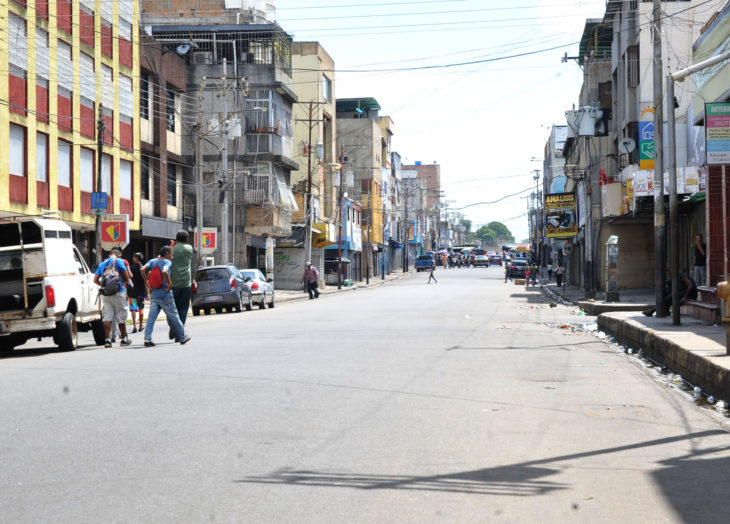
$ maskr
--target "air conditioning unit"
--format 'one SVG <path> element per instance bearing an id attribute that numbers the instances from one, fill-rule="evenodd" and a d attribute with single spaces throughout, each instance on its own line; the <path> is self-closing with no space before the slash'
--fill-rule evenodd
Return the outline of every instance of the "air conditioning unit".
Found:
<path id="1" fill-rule="evenodd" d="M 629 155 L 624 153 L 619 155 L 619 168 L 622 169 L 628 166 L 629 162 Z"/>

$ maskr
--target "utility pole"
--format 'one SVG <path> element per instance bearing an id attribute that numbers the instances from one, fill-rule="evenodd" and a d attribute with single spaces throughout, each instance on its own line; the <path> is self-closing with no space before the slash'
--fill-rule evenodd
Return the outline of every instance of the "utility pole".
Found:
<path id="1" fill-rule="evenodd" d="M 199 267 L 203 265 L 202 255 L 203 217 L 203 166 L 202 161 L 203 157 L 202 146 L 202 114 L 202 93 L 205 83 L 204 77 L 198 89 L 198 124 L 197 135 L 196 158 L 197 179 L 196 196 L 196 221 L 197 237 L 196 246 L 198 262 Z"/>
<path id="2" fill-rule="evenodd" d="M 666 311 L 664 303 L 664 287 L 666 275 L 666 229 L 664 208 L 663 157 L 663 113 L 662 64 L 661 13 L 661 0 L 653 0 L 653 82 L 654 104 L 655 157 L 654 166 L 654 222 L 655 244 L 655 297 L 656 317 L 666 317 Z M 677 279 L 672 279 L 672 286 L 678 285 Z"/>
<path id="3" fill-rule="evenodd" d="M 312 134 L 313 103 L 309 102 L 308 135 L 307 160 L 307 183 L 305 211 L 305 238 L 304 253 L 305 262 L 311 261 L 312 224 L 311 221 L 312 211 L 311 207 L 312 185 L 311 160 Z"/>
<path id="4" fill-rule="evenodd" d="M 409 271 L 408 262 L 409 237 L 410 231 L 410 225 L 408 217 L 408 199 L 409 191 L 405 187 L 404 183 L 403 192 L 405 197 L 404 200 L 405 232 L 404 238 L 403 253 L 403 273 L 407 273 Z"/>
<path id="5" fill-rule="evenodd" d="M 372 174 L 370 174 L 369 187 L 368 203 L 367 214 L 367 225 L 366 230 L 367 234 L 366 251 L 366 284 L 369 284 L 370 272 L 370 230 L 371 224 L 372 202 Z"/>
<path id="6" fill-rule="evenodd" d="M 97 123 L 97 192 L 101 192 L 102 186 L 102 166 L 103 144 L 103 137 L 105 130 L 105 123 L 103 117 L 103 105 L 99 104 L 99 113 Z M 97 207 L 95 220 L 96 230 L 96 262 L 98 266 L 102 261 L 101 223 L 101 210 Z"/>
<path id="7" fill-rule="evenodd" d="M 220 263 L 229 264 L 229 202 L 228 179 L 228 126 L 227 121 L 228 117 L 227 104 L 227 94 L 228 89 L 227 80 L 227 60 L 223 59 L 223 74 L 222 78 L 223 84 L 223 112 L 219 120 L 221 128 L 223 140 L 222 177 L 223 184 L 222 186 L 223 192 L 222 227 L 223 259 Z"/>

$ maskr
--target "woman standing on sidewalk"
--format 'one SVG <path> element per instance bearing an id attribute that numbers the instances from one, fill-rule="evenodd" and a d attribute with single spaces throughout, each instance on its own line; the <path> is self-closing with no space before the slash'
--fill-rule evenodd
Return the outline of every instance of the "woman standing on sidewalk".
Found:
<path id="1" fill-rule="evenodd" d="M 555 271 L 556 277 L 557 285 L 559 288 L 562 284 L 563 276 L 565 270 L 563 266 L 559 263 Z"/>

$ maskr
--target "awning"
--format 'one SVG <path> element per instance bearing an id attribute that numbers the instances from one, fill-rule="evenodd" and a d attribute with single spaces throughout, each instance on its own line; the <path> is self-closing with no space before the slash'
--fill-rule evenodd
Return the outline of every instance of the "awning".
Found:
<path id="1" fill-rule="evenodd" d="M 392 249 L 403 249 L 403 244 L 400 243 L 396 241 L 391 238 L 390 240 L 389 238 L 389 244 Z"/>

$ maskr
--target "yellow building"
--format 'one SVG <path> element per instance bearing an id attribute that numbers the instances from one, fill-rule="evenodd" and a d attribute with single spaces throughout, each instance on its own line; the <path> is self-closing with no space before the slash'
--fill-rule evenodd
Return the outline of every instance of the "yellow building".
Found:
<path id="1" fill-rule="evenodd" d="M 92 192 L 104 191 L 108 196 L 107 213 L 129 214 L 131 229 L 138 229 L 140 218 L 139 173 L 139 133 L 137 89 L 139 80 L 138 15 L 138 2 L 133 0 L 105 1 L 83 0 L 29 1 L 11 0 L 0 7 L 0 62 L 9 66 L 0 81 L 0 147 L 10 154 L 0 157 L 0 216 L 35 215 L 55 210 L 74 229 L 74 242 L 92 246 L 95 217 L 91 207 Z M 100 159 L 97 144 L 97 129 L 101 127 L 103 121 L 103 144 Z"/>

